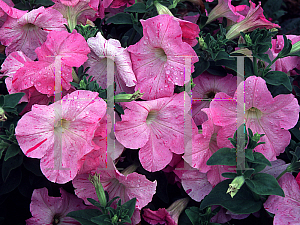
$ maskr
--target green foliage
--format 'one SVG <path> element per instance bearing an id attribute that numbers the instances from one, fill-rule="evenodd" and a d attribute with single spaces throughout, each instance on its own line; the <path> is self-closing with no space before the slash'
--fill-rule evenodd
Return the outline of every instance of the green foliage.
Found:
<path id="1" fill-rule="evenodd" d="M 42 6 L 49 7 L 55 4 L 54 3 L 54 2 L 50 0 L 21 0 L 16 3 L 14 7 L 21 10 L 29 10 L 36 9 Z"/>
<path id="2" fill-rule="evenodd" d="M 84 37 L 86 41 L 91 37 L 95 37 L 96 35 L 99 31 L 100 30 L 96 27 L 93 27 L 89 25 L 85 25 L 79 24 L 81 25 L 76 25 L 75 28 L 77 31 L 79 33 Z"/>
<path id="3" fill-rule="evenodd" d="M 132 14 L 124 13 L 119 13 L 107 19 L 106 24 L 112 23 L 115 24 L 133 24 L 133 22 L 134 18 L 133 18 Z"/>
<path id="4" fill-rule="evenodd" d="M 220 209 L 220 207 L 218 207 L 212 211 L 210 206 L 206 208 L 208 209 L 204 210 L 200 210 L 200 208 L 196 207 L 191 207 L 187 209 L 186 208 L 185 212 L 192 223 L 194 225 L 217 225 L 220 223 L 212 223 L 210 222 L 211 218 L 217 214 Z"/>

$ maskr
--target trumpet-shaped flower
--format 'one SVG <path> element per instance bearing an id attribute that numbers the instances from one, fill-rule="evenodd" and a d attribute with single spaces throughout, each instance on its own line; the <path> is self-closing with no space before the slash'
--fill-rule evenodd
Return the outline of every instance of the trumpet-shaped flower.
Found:
<path id="1" fill-rule="evenodd" d="M 82 200 L 60 188 L 61 197 L 52 197 L 48 196 L 48 191 L 46 187 L 41 189 L 34 189 L 31 199 L 30 210 L 33 217 L 26 220 L 26 225 L 35 225 L 58 224 L 67 224 L 80 225 L 80 223 L 74 219 L 66 216 L 69 212 L 86 209 L 88 207 L 84 205 Z"/>
<path id="2" fill-rule="evenodd" d="M 82 165 L 81 158 L 93 150 L 94 148 L 92 141 L 96 129 L 101 118 L 104 117 L 106 110 L 106 103 L 102 99 L 98 97 L 98 93 L 94 92 L 79 90 L 63 97 L 61 101 L 58 101 L 48 106 L 40 105 L 34 105 L 31 111 L 25 114 L 19 121 L 15 130 L 15 134 L 21 149 L 26 156 L 33 158 L 37 158 L 42 159 L 40 163 L 42 172 L 50 181 L 58 183 L 65 183 L 73 179 L 77 174 Z"/>
<path id="3" fill-rule="evenodd" d="M 174 85 L 178 85 L 182 86 L 191 79 L 185 71 L 190 65 L 192 73 L 194 70 L 193 64 L 199 60 L 195 52 L 190 45 L 182 41 L 182 33 L 180 25 L 172 16 L 166 14 L 162 14 L 146 20 L 141 20 L 144 35 L 139 42 L 128 47 L 133 65 L 133 70 L 137 79 L 137 83 L 135 90 L 140 90 L 140 92 L 144 94 L 142 98 L 146 100 L 151 100 L 163 97 L 169 97 L 173 95 L 174 91 Z M 188 65 L 185 65 L 186 59 L 191 59 L 187 61 Z"/>
<path id="4" fill-rule="evenodd" d="M 295 126 L 299 117 L 299 108 L 297 100 L 292 94 L 283 95 L 285 94 L 277 95 L 274 99 L 267 88 L 265 80 L 259 77 L 252 76 L 247 78 L 245 82 L 240 83 L 233 98 L 224 93 L 217 93 L 215 99 L 210 103 L 210 108 L 214 124 L 222 127 L 218 133 L 218 147 L 233 147 L 228 139 L 229 138 L 233 137 L 234 133 L 239 126 L 243 123 L 255 133 L 262 134 L 266 134 L 259 140 L 266 143 L 256 147 L 254 150 L 263 154 L 268 160 L 272 161 L 276 160 L 276 156 L 283 152 L 290 141 L 291 135 L 288 130 Z M 237 104 L 240 109 L 244 109 L 245 113 L 237 115 Z M 237 95 L 240 95 L 244 101 L 237 102 Z"/>
<path id="5" fill-rule="evenodd" d="M 277 71 L 281 71 L 285 73 L 287 73 L 295 68 L 300 69 L 300 63 L 299 61 L 300 57 L 296 56 L 288 56 L 288 57 L 277 59 L 275 62 L 275 66 L 274 70 Z M 283 48 L 284 46 L 284 39 L 282 35 L 277 35 L 277 39 L 272 39 L 272 48 L 270 49 L 274 59 L 278 54 Z M 287 39 L 290 39 L 292 43 L 293 44 L 294 44 L 299 41 L 300 41 L 300 37 L 296 35 L 286 35 Z"/>
<path id="6" fill-rule="evenodd" d="M 124 115 L 122 115 L 122 121 L 115 124 L 115 134 L 118 141 L 127 148 L 138 149 L 136 148 L 141 148 L 139 152 L 139 158 L 142 165 L 147 171 L 157 171 L 162 169 L 172 160 L 172 153 L 181 154 L 184 152 L 184 142 L 189 140 L 193 136 L 191 132 L 185 134 L 185 121 L 192 121 L 191 117 L 187 114 L 190 104 L 189 97 L 184 91 L 179 94 L 176 94 L 171 97 L 158 99 L 149 101 L 129 102 L 123 104 L 127 108 Z"/>
<path id="7" fill-rule="evenodd" d="M 233 96 L 235 92 L 237 85 L 236 77 L 229 74 L 225 77 L 223 77 L 212 75 L 206 72 L 200 75 L 193 79 L 195 86 L 192 90 L 192 115 L 196 125 L 200 125 L 208 119 L 206 113 L 201 111 L 204 108 L 208 108 L 212 99 L 214 98 L 216 93 L 223 92 L 231 96 Z"/>
<path id="8" fill-rule="evenodd" d="M 41 46 L 46 40 L 48 33 L 53 30 L 60 31 L 67 30 L 64 26 L 67 22 L 59 12 L 51 8 L 40 7 L 29 12 L 25 14 L 20 18 L 16 18 L 8 17 L 4 25 L 0 29 L 0 40 L 2 44 L 6 46 L 6 54 L 9 54 L 15 51 L 21 51 L 25 53 L 30 59 L 34 60 L 37 56 L 35 52 L 36 48 Z"/>
<path id="9" fill-rule="evenodd" d="M 263 10 L 261 6 L 261 5 L 260 1 L 259 4 L 256 8 L 254 3 L 250 1 L 249 0 L 250 6 L 250 8 L 245 18 L 241 21 L 233 25 L 227 33 L 226 36 L 227 39 L 231 40 L 238 37 L 240 34 L 240 32 L 250 32 L 258 28 L 264 28 L 268 29 L 275 28 L 280 28 L 280 26 L 276 24 L 272 23 L 266 19 L 263 13 Z"/>
<path id="10" fill-rule="evenodd" d="M 207 22 L 205 23 L 209 23 L 219 18 L 224 17 L 234 22 L 239 22 L 244 19 L 244 16 L 243 16 L 236 12 L 234 6 L 232 6 L 231 1 L 232 0 L 218 0 L 218 2 L 217 6 L 214 7 L 210 13 L 209 13 Z"/>
<path id="11" fill-rule="evenodd" d="M 84 65 L 86 67 L 91 67 L 88 71 L 89 75 L 94 77 L 95 79 L 102 88 L 107 88 L 107 73 L 108 75 L 107 61 L 111 61 L 114 71 L 114 78 L 116 79 L 117 87 L 116 93 L 119 93 L 123 91 L 122 87 L 125 86 L 130 87 L 135 86 L 136 82 L 136 78 L 134 74 L 132 69 L 132 65 L 129 53 L 126 49 L 122 48 L 120 43 L 118 40 L 112 39 L 106 40 L 99 31 L 96 37 L 89 38 L 87 42 L 91 50 L 88 56 L 88 59 Z"/>
<path id="12" fill-rule="evenodd" d="M 80 67 L 87 59 L 87 55 L 90 51 L 84 38 L 74 30 L 72 34 L 65 31 L 51 31 L 47 37 L 46 42 L 40 47 L 35 50 L 40 61 L 33 61 L 25 62 L 23 67 L 18 70 L 14 75 L 12 83 L 13 87 L 19 92 L 34 86 L 38 92 L 50 96 L 54 95 L 55 81 L 56 76 L 55 69 L 56 65 L 61 65 L 61 84 L 63 89 L 68 90 L 71 88 L 70 82 L 73 80 L 72 75 L 72 67 Z"/>
<path id="13" fill-rule="evenodd" d="M 300 220 L 300 189 L 295 178 L 292 174 L 286 173 L 278 181 L 279 184 L 284 191 L 285 197 L 275 195 L 271 195 L 264 204 L 264 208 L 275 215 L 273 223 L 274 225 L 291 224 L 298 224 Z"/>

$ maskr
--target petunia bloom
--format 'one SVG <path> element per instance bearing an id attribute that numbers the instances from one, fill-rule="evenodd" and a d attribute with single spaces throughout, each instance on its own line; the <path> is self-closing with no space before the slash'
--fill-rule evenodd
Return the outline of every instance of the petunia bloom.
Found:
<path id="1" fill-rule="evenodd" d="M 143 217 L 145 221 L 153 225 L 160 224 L 173 225 L 177 225 L 179 217 L 182 212 L 186 207 L 189 201 L 189 198 L 182 198 L 172 203 L 167 209 L 163 208 L 159 208 L 157 211 L 153 211 L 148 208 L 145 208 L 144 211 Z"/>
<path id="2" fill-rule="evenodd" d="M 102 88 L 107 88 L 107 68 L 107 60 L 113 60 L 114 68 L 114 78 L 117 85 L 116 94 L 126 90 L 126 86 L 129 87 L 135 86 L 136 82 L 136 78 L 134 74 L 132 69 L 132 65 L 129 53 L 126 49 L 122 48 L 120 43 L 118 40 L 112 39 L 106 40 L 99 31 L 96 37 L 92 37 L 87 40 L 87 42 L 91 50 L 91 53 L 89 53 L 88 58 L 84 65 L 86 67 L 90 67 L 88 74 L 93 77 Z"/>
<path id="3" fill-rule="evenodd" d="M 174 91 L 174 85 L 182 86 L 191 79 L 185 71 L 190 65 L 192 73 L 194 70 L 193 64 L 199 60 L 195 52 L 190 45 L 182 41 L 182 33 L 180 25 L 171 15 L 163 14 L 145 20 L 141 20 L 144 35 L 139 42 L 128 47 L 133 65 L 133 70 L 137 79 L 137 83 L 135 90 L 140 90 L 141 93 L 144 93 L 142 99 L 151 100 L 163 97 L 169 97 L 173 95 Z M 189 63 L 185 66 L 186 59 L 191 59 L 186 61 Z"/>
<path id="4" fill-rule="evenodd" d="M 36 189 L 34 190 L 31 198 L 30 209 L 32 216 L 34 216 L 26 220 L 26 225 L 34 225 L 57 224 L 66 224 L 81 225 L 78 221 L 70 217 L 65 217 L 69 212 L 86 209 L 88 207 L 84 205 L 82 200 L 60 188 L 61 197 L 52 197 L 48 196 L 48 191 L 46 187 L 41 189 Z"/>
<path id="5" fill-rule="evenodd" d="M 30 59 L 35 60 L 37 56 L 35 52 L 36 48 L 41 46 L 46 40 L 48 33 L 53 30 L 60 31 L 66 30 L 65 26 L 64 26 L 67 22 L 59 12 L 51 8 L 40 7 L 29 12 L 25 14 L 20 18 L 16 18 L 8 17 L 5 23 L 0 29 L 0 40 L 3 45 L 7 46 L 5 51 L 7 55 L 15 51 L 21 51 L 25 53 Z"/>
<path id="6" fill-rule="evenodd" d="M 82 165 L 82 161 L 80 159 L 94 149 L 92 141 L 95 131 L 98 126 L 98 123 L 105 114 L 106 110 L 106 103 L 102 99 L 98 97 L 98 93 L 89 91 L 79 90 L 63 97 L 61 101 L 58 101 L 48 106 L 40 105 L 34 105 L 31 111 L 25 114 L 19 121 L 15 130 L 15 134 L 21 149 L 26 156 L 33 158 L 37 158 L 41 159 L 40 165 L 43 173 L 49 181 L 59 183 L 65 183 L 71 180 L 76 176 Z"/>
<path id="7" fill-rule="evenodd" d="M 13 78 L 12 85 L 19 92 L 34 86 L 38 92 L 50 96 L 54 95 L 55 87 L 55 77 L 56 79 L 55 67 L 60 64 L 61 74 L 61 85 L 64 90 L 68 90 L 72 87 L 70 83 L 73 79 L 72 74 L 72 67 L 79 67 L 88 59 L 87 55 L 90 51 L 84 37 L 75 30 L 71 33 L 64 31 L 52 31 L 48 34 L 46 42 L 40 47 L 35 50 L 37 54 L 39 61 L 25 62 L 23 67 L 16 72 Z"/>
<path id="8" fill-rule="evenodd" d="M 231 40 L 238 37 L 240 34 L 240 32 L 250 32 L 258 28 L 264 28 L 268 29 L 275 28 L 280 28 L 280 26 L 276 24 L 272 23 L 266 19 L 263 13 L 263 10 L 261 6 L 261 5 L 260 1 L 259 4 L 256 8 L 254 3 L 251 1 L 249 1 L 250 5 L 250 8 L 247 15 L 246 16 L 243 20 L 233 25 L 227 33 L 226 36 L 227 39 Z"/>
<path id="9" fill-rule="evenodd" d="M 233 98 L 224 93 L 217 93 L 210 105 L 211 114 L 215 125 L 222 126 L 218 133 L 217 141 L 219 147 L 233 147 L 228 139 L 228 138 L 232 138 L 237 128 L 243 123 L 255 133 L 262 134 L 266 134 L 259 140 L 266 143 L 256 147 L 254 150 L 263 154 L 268 160 L 272 161 L 276 160 L 276 156 L 283 152 L 290 142 L 291 136 L 290 132 L 288 130 L 295 126 L 299 117 L 299 108 L 297 100 L 292 94 L 281 94 L 273 98 L 270 92 L 267 88 L 265 80 L 259 77 L 252 76 L 247 78 L 244 82 L 240 83 Z M 237 116 L 237 104 L 240 109 L 244 109 L 245 113 Z M 246 100 L 237 103 L 237 95 L 239 95 Z"/>
<path id="10" fill-rule="evenodd" d="M 285 73 L 287 73 L 295 68 L 300 69 L 300 61 L 299 63 L 300 57 L 296 56 L 288 56 L 288 57 L 277 59 L 275 62 L 275 66 L 274 70 L 277 71 L 281 71 Z M 277 35 L 277 39 L 272 39 L 272 48 L 270 49 L 272 53 L 273 57 L 271 58 L 276 58 L 279 52 L 283 49 L 284 45 L 284 40 L 283 35 Z M 294 44 L 299 41 L 300 41 L 300 36 L 294 35 L 286 35 L 287 39 L 290 39 L 292 43 L 293 44 Z"/>
<path id="11" fill-rule="evenodd" d="M 193 79 L 193 82 L 195 85 L 192 90 L 192 115 L 195 122 L 197 126 L 200 125 L 208 119 L 206 113 L 201 111 L 201 109 L 209 107 L 211 101 L 215 96 L 215 94 L 219 92 L 223 92 L 233 97 L 237 86 L 237 81 L 235 77 L 229 74 L 225 77 L 218 76 L 209 74 L 208 72 L 205 72 Z"/>
<path id="12" fill-rule="evenodd" d="M 191 138 L 192 134 L 185 133 L 185 120 L 192 120 L 188 114 L 188 110 L 190 105 L 189 97 L 184 91 L 179 94 L 176 94 L 171 97 L 162 98 L 149 101 L 130 102 L 122 104 L 126 107 L 121 122 L 117 122 L 115 126 L 115 134 L 118 141 L 127 148 L 135 149 L 140 148 L 139 154 L 139 158 L 143 168 L 149 171 L 157 171 L 162 169 L 172 160 L 172 153 L 181 154 L 184 152 L 184 143 Z"/>
<path id="13" fill-rule="evenodd" d="M 279 184 L 284 191 L 285 197 L 275 195 L 271 195 L 264 204 L 264 208 L 271 213 L 275 214 L 273 225 L 294 224 L 299 224 L 300 218 L 300 189 L 295 178 L 292 174 L 286 173 L 278 181 Z"/>

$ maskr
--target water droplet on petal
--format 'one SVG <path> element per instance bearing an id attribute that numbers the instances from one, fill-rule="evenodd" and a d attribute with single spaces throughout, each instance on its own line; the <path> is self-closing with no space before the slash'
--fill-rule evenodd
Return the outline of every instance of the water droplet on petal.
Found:
<path id="1" fill-rule="evenodd" d="M 37 86 L 41 86 L 41 83 L 39 82 L 37 82 Z"/>
<path id="2" fill-rule="evenodd" d="M 170 74 L 170 70 L 166 70 L 166 74 Z"/>
<path id="3" fill-rule="evenodd" d="M 47 88 L 49 91 L 53 89 L 51 88 L 53 87 L 49 86 Z"/>

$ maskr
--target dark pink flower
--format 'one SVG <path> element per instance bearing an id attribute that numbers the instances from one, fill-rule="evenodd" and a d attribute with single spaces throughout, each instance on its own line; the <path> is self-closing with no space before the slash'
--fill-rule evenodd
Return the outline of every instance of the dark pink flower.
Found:
<path id="1" fill-rule="evenodd" d="M 264 28 L 268 29 L 275 28 L 280 28 L 280 26 L 276 24 L 272 23 L 266 19 L 263 13 L 263 10 L 261 6 L 261 5 L 260 1 L 259 4 L 256 8 L 254 3 L 251 1 L 249 1 L 250 5 L 250 8 L 245 18 L 239 22 L 233 25 L 227 33 L 226 36 L 227 39 L 231 40 L 239 36 L 241 31 L 245 33 L 250 32 L 258 28 Z"/>
<path id="2" fill-rule="evenodd" d="M 61 197 L 52 197 L 48 196 L 48 191 L 46 187 L 41 189 L 36 189 L 34 190 L 31 198 L 30 209 L 32 216 L 31 218 L 26 220 L 26 224 L 29 225 L 67 224 L 80 225 L 78 221 L 72 218 L 66 216 L 69 212 L 86 209 L 88 207 L 84 205 L 82 200 L 60 188 Z"/>
<path id="3" fill-rule="evenodd" d="M 144 35 L 140 41 L 134 45 L 128 47 L 133 65 L 133 70 L 137 79 L 137 83 L 135 90 L 140 90 L 140 92 L 144 94 L 142 98 L 147 100 L 151 100 L 163 97 L 170 97 L 174 92 L 174 85 L 178 85 L 182 86 L 190 80 L 184 73 L 186 68 L 185 61 L 186 58 L 191 58 L 191 72 L 195 71 L 194 70 L 193 64 L 199 60 L 195 52 L 190 45 L 182 41 L 182 33 L 180 25 L 172 16 L 165 14 L 159 15 L 146 20 L 141 20 Z"/>
<path id="4" fill-rule="evenodd" d="M 170 207 L 166 209 L 164 208 L 160 208 L 156 211 L 153 211 L 148 208 L 145 208 L 144 211 L 143 216 L 144 220 L 152 225 L 160 224 L 173 225 L 177 225 L 178 223 L 178 219 L 181 213 L 186 207 L 189 201 L 189 198 L 185 198 L 177 200 L 173 203 L 172 203 Z"/>

